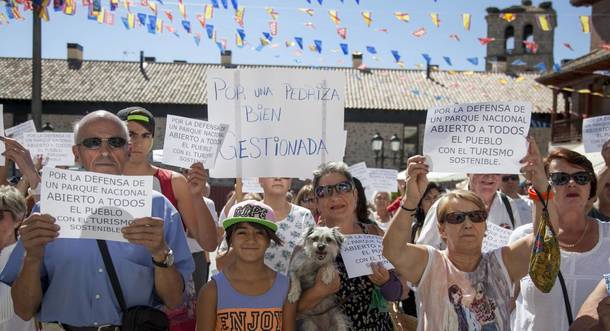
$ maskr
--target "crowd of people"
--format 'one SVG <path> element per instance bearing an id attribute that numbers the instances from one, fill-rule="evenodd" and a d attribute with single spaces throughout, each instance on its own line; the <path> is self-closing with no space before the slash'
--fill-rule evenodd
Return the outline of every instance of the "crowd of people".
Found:
<path id="1" fill-rule="evenodd" d="M 428 165 L 423 155 L 410 156 L 404 177 L 397 178 L 397 192 L 373 192 L 368 202 L 366 189 L 343 162 L 326 162 L 313 171 L 313 179 L 297 190 L 291 178 L 259 178 L 262 195 L 245 192 L 239 178 L 219 213 L 209 196 L 208 174 L 200 162 L 181 172 L 164 169 L 149 161 L 155 134 L 155 117 L 143 107 L 130 107 L 119 112 L 95 111 L 84 116 L 74 127 L 74 171 L 131 176 L 153 176 L 152 215 L 136 219 L 121 230 L 126 242 L 60 238 L 56 215 L 41 214 L 39 204 L 43 156 L 33 155 L 17 141 L 3 136 L 6 160 L 17 164 L 22 180 L 9 186 L 8 165 L 0 169 L 0 247 L 0 331 L 43 330 L 140 330 L 133 325 L 148 325 L 171 330 L 292 330 L 329 328 L 328 312 L 339 311 L 346 319 L 330 329 L 361 330 L 610 330 L 610 274 L 610 224 L 610 140 L 601 151 L 606 165 L 597 174 L 586 156 L 560 147 L 543 156 L 533 138 L 528 140 L 528 151 L 521 161 L 520 174 L 468 174 L 466 189 L 451 190 L 428 180 Z M 325 260 L 329 247 L 357 234 L 375 235 L 383 243 L 382 254 L 394 267 L 371 262 L 369 275 L 350 277 L 341 252 L 331 261 L 334 268 L 318 268 L 311 286 L 304 288 L 295 301 L 290 300 L 292 259 L 308 239 L 317 243 L 313 250 L 314 259 Z M 557 239 L 559 274 L 548 294 L 540 291 L 531 269 L 532 252 L 540 252 L 535 231 L 543 220 Z M 509 240 L 491 251 L 482 249 L 487 230 L 491 225 L 513 230 Z M 319 227 L 333 228 L 333 238 L 311 237 Z M 330 299 L 333 307 L 316 311 Z M 304 325 L 303 318 L 317 322 Z M 405 316 L 415 323 L 406 325 Z"/>

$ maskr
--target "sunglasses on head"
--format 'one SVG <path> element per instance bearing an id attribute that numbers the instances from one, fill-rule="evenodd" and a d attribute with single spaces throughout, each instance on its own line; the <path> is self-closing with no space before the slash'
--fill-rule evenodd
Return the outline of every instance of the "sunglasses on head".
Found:
<path id="1" fill-rule="evenodd" d="M 460 224 L 464 222 L 467 216 L 472 222 L 477 223 L 485 222 L 488 215 L 487 211 L 481 210 L 475 210 L 477 211 L 463 212 L 454 212 L 446 214 L 444 218 L 444 221 L 450 224 Z"/>
<path id="2" fill-rule="evenodd" d="M 91 138 L 86 138 L 82 140 L 82 142 L 78 145 L 81 145 L 88 149 L 99 149 L 102 145 L 105 140 L 109 147 L 113 149 L 121 148 L 126 145 L 127 141 L 125 138 L 119 137 L 102 138 L 96 137 L 89 137 Z"/>
<path id="3" fill-rule="evenodd" d="M 502 176 L 502 180 L 503 182 L 507 182 L 512 180 L 513 181 L 517 181 L 519 180 L 519 176 L 517 175 L 505 175 L 507 176 Z"/>
<path id="4" fill-rule="evenodd" d="M 573 178 L 574 182 L 580 185 L 585 185 L 591 182 L 593 176 L 588 172 L 582 171 L 570 174 L 563 172 L 556 172 L 550 174 L 550 180 L 552 184 L 557 186 L 566 185 Z"/>
<path id="5" fill-rule="evenodd" d="M 345 181 L 333 185 L 319 186 L 315 188 L 315 193 L 318 198 L 322 198 L 330 196 L 333 194 L 333 190 L 339 194 L 351 192 L 353 189 L 353 183 L 350 181 Z"/>

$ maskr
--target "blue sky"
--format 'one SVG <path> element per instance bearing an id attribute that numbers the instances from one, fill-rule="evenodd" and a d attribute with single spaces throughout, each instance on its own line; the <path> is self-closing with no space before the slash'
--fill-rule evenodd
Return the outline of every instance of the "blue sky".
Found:
<path id="1" fill-rule="evenodd" d="M 215 26 L 217 40 L 226 39 L 229 49 L 233 50 L 233 62 L 241 64 L 272 64 L 318 66 L 351 66 L 351 58 L 340 51 L 339 43 L 348 43 L 350 52 L 358 50 L 364 52 L 364 62 L 371 68 L 398 68 L 390 51 L 398 50 L 407 69 L 424 63 L 421 53 L 428 53 L 432 58 L 432 63 L 439 64 L 442 69 L 471 70 L 484 70 L 485 46 L 481 46 L 477 38 L 486 36 L 485 8 L 492 6 L 503 8 L 519 3 L 518 1 L 446 0 L 361 0 L 358 6 L 355 0 L 324 0 L 323 5 L 314 0 L 309 3 L 305 0 L 238 0 L 239 5 L 245 7 L 245 40 L 250 44 L 240 48 L 235 47 L 235 36 L 238 25 L 234 20 L 234 11 L 229 0 L 229 9 L 215 8 L 213 18 L 207 22 Z M 76 16 L 69 16 L 53 11 L 52 0 L 49 10 L 50 22 L 43 22 L 42 54 L 44 58 L 66 58 L 66 43 L 73 42 L 83 45 L 85 59 L 138 61 L 140 50 L 162 62 L 177 60 L 201 63 L 218 63 L 220 59 L 218 47 L 208 36 L 194 16 L 203 13 L 204 4 L 210 4 L 212 0 L 184 1 L 193 32 L 189 35 L 182 27 L 177 0 L 165 0 L 162 6 L 158 1 L 158 16 L 175 28 L 180 37 L 166 31 L 161 34 L 149 34 L 145 26 L 126 31 L 120 18 L 127 15 L 122 0 L 116 12 L 114 25 L 101 24 L 87 18 L 87 11 L 79 0 Z M 565 58 L 575 58 L 589 52 L 590 35 L 581 32 L 579 15 L 591 15 L 588 7 L 576 8 L 571 6 L 568 0 L 552 1 L 557 13 L 558 26 L 555 32 L 555 63 Z M 22 21 L 11 20 L 9 25 L 0 25 L 0 57 L 31 57 L 31 12 L 26 12 Z M 272 44 L 259 51 L 255 50 L 263 33 L 268 31 L 271 18 L 266 11 L 266 7 L 273 7 L 277 13 L 278 35 L 273 38 Z M 293 41 L 295 37 L 302 37 L 304 46 L 302 54 L 296 56 L 297 46 L 286 48 L 285 40 Z M 140 0 L 132 0 L 132 13 L 152 14 L 151 10 L 140 5 Z M 461 13 L 472 13 L 472 24 L 469 32 L 462 27 Z M 409 13 L 411 19 L 407 24 L 398 20 L 392 14 L 397 11 Z M 322 40 L 322 53 L 311 52 L 307 47 L 315 40 Z M 367 28 L 361 15 L 362 10 L 372 12 L 373 24 Z M 330 19 L 328 10 L 337 10 L 341 23 L 337 26 Z M 428 31 L 424 37 L 416 38 L 410 34 L 422 26 Z M 438 13 L 441 21 L 439 29 L 434 26 L 430 17 L 431 12 Z M 342 40 L 337 33 L 337 27 L 345 27 L 347 31 L 347 40 Z M 312 8 L 315 12 L 312 18 L 298 8 Z M 366 46 L 373 46 L 378 51 L 375 57 L 366 51 Z M 469 63 L 466 58 L 479 57 L 479 66 Z M 201 33 L 201 41 L 198 47 L 193 37 L 195 32 Z M 164 12 L 171 9 L 174 17 L 171 23 Z M 448 37 L 453 33 L 460 35 L 460 43 Z M 102 6 L 108 10 L 110 0 L 102 0 Z M 449 66 L 442 58 L 450 57 L 453 65 Z M 570 43 L 574 51 L 566 48 L 563 43 Z M 306 26 L 307 21 L 313 23 L 315 29 Z M 533 1 L 536 6 L 541 1 Z M 384 33 L 378 29 L 388 29 Z"/>

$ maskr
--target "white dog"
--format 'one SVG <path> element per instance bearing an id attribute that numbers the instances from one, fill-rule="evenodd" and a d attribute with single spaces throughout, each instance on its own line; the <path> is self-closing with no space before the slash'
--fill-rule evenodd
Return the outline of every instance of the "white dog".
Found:
<path id="1" fill-rule="evenodd" d="M 290 264 L 289 273 L 291 284 L 287 299 L 292 303 L 298 301 L 303 290 L 313 287 L 318 270 L 322 269 L 321 281 L 329 285 L 338 269 L 334 262 L 339 252 L 344 238 L 337 228 L 317 227 L 311 227 L 303 236 L 303 249 L 296 250 Z M 302 320 L 301 329 L 306 331 L 315 330 L 328 330 L 347 331 L 350 324 L 348 318 L 344 315 L 339 307 L 339 303 L 333 294 L 323 299 L 313 308 L 308 311 L 301 313 L 298 319 Z"/>

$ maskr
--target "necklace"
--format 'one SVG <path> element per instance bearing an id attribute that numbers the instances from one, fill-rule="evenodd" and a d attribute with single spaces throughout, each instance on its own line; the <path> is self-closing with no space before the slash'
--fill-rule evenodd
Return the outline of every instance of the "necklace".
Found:
<path id="1" fill-rule="evenodd" d="M 568 248 L 573 248 L 579 244 L 581 243 L 581 242 L 584 238 L 588 230 L 589 227 L 589 223 L 592 221 L 587 220 L 586 223 L 585 228 L 583 232 L 578 240 L 572 244 L 562 244 L 560 241 L 559 243 L 561 247 Z"/>

